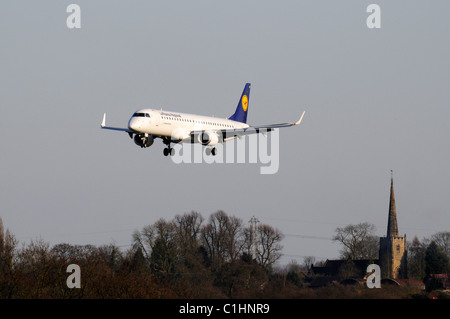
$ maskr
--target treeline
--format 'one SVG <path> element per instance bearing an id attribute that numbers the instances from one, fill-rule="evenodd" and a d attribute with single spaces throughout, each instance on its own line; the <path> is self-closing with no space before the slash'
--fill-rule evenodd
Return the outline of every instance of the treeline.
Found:
<path id="1" fill-rule="evenodd" d="M 408 243 L 408 278 L 415 278 L 421 280 L 425 280 L 432 274 L 450 274 L 450 232 L 438 232 L 429 238 L 425 238 L 421 241 L 416 237 L 413 238 L 412 242 Z"/>
<path id="2" fill-rule="evenodd" d="M 41 239 L 20 246 L 14 235 L 4 228 L 0 217 L 0 298 L 92 298 L 124 299 L 163 298 L 371 298 L 409 298 L 419 292 L 401 287 L 384 287 L 380 289 L 370 289 L 363 285 L 350 287 L 335 285 L 312 289 L 310 285 L 318 276 L 308 270 L 312 264 L 319 265 L 322 261 L 316 261 L 314 257 L 306 257 L 303 266 L 293 262 L 282 268 L 274 267 L 282 254 L 282 233 L 269 225 L 257 223 L 255 228 L 236 217 L 227 215 L 224 211 L 218 211 L 205 220 L 198 212 L 192 212 L 176 216 L 171 220 L 161 219 L 133 233 L 131 246 L 125 250 L 113 244 L 100 246 L 88 245 L 74 245 L 63 243 L 52 246 Z M 450 232 L 441 232 L 421 241 L 415 238 L 408 245 L 408 278 L 424 279 L 428 274 L 449 272 Z M 378 237 L 373 234 L 374 227 L 366 223 L 358 225 L 351 225 L 337 230 L 334 239 L 342 244 L 341 259 L 376 259 Z M 73 264 L 78 265 L 80 270 L 80 288 L 69 288 L 67 280 L 71 275 L 67 267 Z"/>
<path id="3" fill-rule="evenodd" d="M 266 288 L 272 284 L 273 265 L 281 256 L 282 247 L 280 243 L 283 237 L 281 232 L 268 225 L 258 224 L 253 231 L 238 218 L 228 215 L 222 211 L 218 211 L 205 220 L 199 213 L 193 212 L 180 215 L 169 221 L 162 219 L 135 232 L 132 236 L 132 246 L 125 252 L 113 244 L 98 247 L 91 245 L 73 245 L 64 243 L 51 246 L 42 240 L 35 240 L 19 248 L 19 243 L 9 231 L 5 230 L 0 218 L 0 298 L 226 298 L 269 297 L 270 289 Z M 81 288 L 68 288 L 67 281 L 69 274 L 66 268 L 72 264 L 79 265 L 81 272 Z"/>

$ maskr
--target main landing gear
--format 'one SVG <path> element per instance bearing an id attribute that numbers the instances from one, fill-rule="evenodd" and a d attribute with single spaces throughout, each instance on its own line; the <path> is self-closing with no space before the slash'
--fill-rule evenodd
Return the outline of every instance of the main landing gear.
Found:
<path id="1" fill-rule="evenodd" d="M 175 153 L 174 149 L 170 147 L 170 145 L 169 143 L 167 147 L 163 149 L 163 152 L 164 156 L 173 156 Z M 217 153 L 217 149 L 215 148 L 206 148 L 205 151 L 207 156 L 213 155 L 214 157 Z"/>
<path id="2" fill-rule="evenodd" d="M 174 149 L 169 146 L 165 148 L 164 148 L 163 152 L 164 156 L 169 156 L 167 155 L 173 156 L 175 152 Z"/>
<path id="3" fill-rule="evenodd" d="M 173 156 L 175 152 L 173 148 L 170 147 L 171 141 L 172 140 L 168 138 L 164 138 L 163 141 L 164 144 L 168 146 L 163 150 L 164 157 L 165 156 L 169 156 L 167 155 Z"/>
<path id="4" fill-rule="evenodd" d="M 172 143 L 171 139 L 167 138 L 165 138 L 164 137 L 163 142 L 167 147 L 164 148 L 163 151 L 164 156 L 173 156 L 175 155 L 175 151 L 174 149 L 170 147 L 171 141 Z M 218 155 L 217 154 L 217 149 L 214 147 L 206 147 L 205 152 L 207 156 L 213 155 L 212 156 Z"/>

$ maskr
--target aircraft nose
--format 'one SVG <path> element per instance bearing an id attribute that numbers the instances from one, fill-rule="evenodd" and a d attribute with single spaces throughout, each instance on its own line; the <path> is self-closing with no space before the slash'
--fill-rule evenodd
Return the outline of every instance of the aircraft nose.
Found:
<path id="1" fill-rule="evenodd" d="M 129 120 L 128 127 L 130 129 L 136 131 L 138 131 L 140 127 L 139 122 L 136 118 L 132 118 Z"/>

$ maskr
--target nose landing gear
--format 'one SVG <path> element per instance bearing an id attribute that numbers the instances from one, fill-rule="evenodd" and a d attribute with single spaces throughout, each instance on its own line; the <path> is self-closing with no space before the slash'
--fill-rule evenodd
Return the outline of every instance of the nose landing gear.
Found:
<path id="1" fill-rule="evenodd" d="M 217 154 L 217 150 L 214 146 L 213 148 L 207 148 L 205 149 L 206 155 L 209 155 L 207 156 L 211 155 L 215 156 Z"/>

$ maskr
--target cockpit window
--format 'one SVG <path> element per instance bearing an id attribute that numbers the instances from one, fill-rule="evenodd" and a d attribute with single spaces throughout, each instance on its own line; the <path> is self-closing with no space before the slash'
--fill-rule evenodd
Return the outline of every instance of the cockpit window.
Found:
<path id="1" fill-rule="evenodd" d="M 137 112 L 133 114 L 133 117 L 145 117 L 150 118 L 150 115 L 147 113 L 141 113 Z"/>

